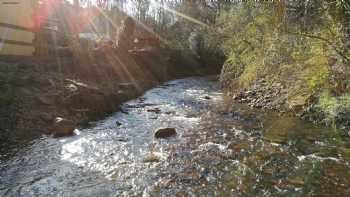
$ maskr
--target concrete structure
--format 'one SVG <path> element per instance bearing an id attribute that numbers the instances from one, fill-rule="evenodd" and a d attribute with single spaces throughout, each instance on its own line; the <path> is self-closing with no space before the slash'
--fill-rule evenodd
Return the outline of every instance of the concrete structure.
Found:
<path id="1" fill-rule="evenodd" d="M 0 0 L 0 55 L 21 56 L 31 56 L 34 54 L 35 48 L 33 45 L 33 42 L 35 38 L 35 34 L 30 29 L 33 25 L 33 15 L 35 8 L 37 0 Z"/>

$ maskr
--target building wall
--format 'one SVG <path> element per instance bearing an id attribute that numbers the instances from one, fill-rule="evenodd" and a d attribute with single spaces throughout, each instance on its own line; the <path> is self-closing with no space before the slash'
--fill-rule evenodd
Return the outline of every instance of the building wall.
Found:
<path id="1" fill-rule="evenodd" d="M 35 49 L 32 45 L 35 35 L 34 33 L 28 30 L 33 24 L 32 18 L 35 4 L 36 0 L 0 0 L 0 55 L 9 55 L 28 56 L 32 56 Z"/>

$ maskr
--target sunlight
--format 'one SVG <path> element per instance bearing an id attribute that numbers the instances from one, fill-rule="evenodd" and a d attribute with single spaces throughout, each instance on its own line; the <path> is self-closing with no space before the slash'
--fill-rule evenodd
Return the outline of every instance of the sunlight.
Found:
<path id="1" fill-rule="evenodd" d="M 100 14 L 102 14 L 106 20 L 107 20 L 111 23 L 109 24 L 112 24 L 113 28 L 117 29 L 118 27 L 115 23 L 105 12 L 105 11 L 97 6 L 96 7 Z"/>
<path id="2" fill-rule="evenodd" d="M 40 3 L 38 8 L 34 14 L 33 18 L 34 22 L 32 29 L 34 29 L 34 31 L 39 31 L 47 21 L 49 17 L 54 11 L 56 8 L 60 6 L 59 1 L 53 0 L 49 0 L 44 3 Z"/>
<path id="3" fill-rule="evenodd" d="M 202 26 L 207 27 L 208 25 L 203 22 L 192 17 L 188 16 L 187 15 L 172 9 L 165 5 L 163 5 L 154 0 L 151 0 L 151 3 L 158 6 L 163 8 L 165 10 L 177 16 L 185 19 L 189 21 Z"/>

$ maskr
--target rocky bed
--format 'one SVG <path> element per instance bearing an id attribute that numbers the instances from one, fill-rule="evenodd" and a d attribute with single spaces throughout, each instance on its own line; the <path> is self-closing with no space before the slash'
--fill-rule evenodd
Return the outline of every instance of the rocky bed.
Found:
<path id="1" fill-rule="evenodd" d="M 239 92 L 239 93 L 233 96 L 233 99 L 240 103 L 245 103 L 252 107 L 267 109 L 281 111 L 285 111 L 286 106 L 287 95 L 288 95 L 286 90 L 281 83 L 275 83 L 271 85 L 268 84 L 266 80 L 262 79 L 255 82 L 248 90 Z"/>
<path id="2" fill-rule="evenodd" d="M 295 115 L 305 120 L 310 121 L 316 124 L 322 124 L 328 126 L 335 126 L 342 131 L 341 135 L 349 137 L 350 135 L 350 108 L 342 108 L 336 111 L 335 113 L 334 119 L 329 119 L 322 111 L 317 105 L 317 95 L 310 95 L 308 99 L 298 104 L 288 102 L 289 97 L 288 92 L 288 88 L 281 83 L 276 82 L 274 83 L 270 83 L 264 79 L 260 79 L 253 83 L 248 89 L 239 92 L 233 96 L 233 100 L 237 102 L 246 104 L 251 107 L 276 111 L 280 113 L 290 113 L 291 115 Z"/>
<path id="3" fill-rule="evenodd" d="M 44 136 L 31 142 L 28 147 L 19 142 L 16 144 L 19 149 L 11 159 L 0 163 L 0 196 L 94 196 L 249 196 L 349 196 L 350 172 L 350 146 L 339 145 L 332 129 L 319 127 L 295 117 L 290 117 L 266 110 L 258 109 L 240 104 L 234 104 L 232 109 L 228 109 L 232 102 L 227 102 L 217 82 L 207 78 L 187 78 L 173 81 L 148 91 L 143 96 L 120 105 L 122 110 L 79 131 L 77 136 L 58 138 Z"/>

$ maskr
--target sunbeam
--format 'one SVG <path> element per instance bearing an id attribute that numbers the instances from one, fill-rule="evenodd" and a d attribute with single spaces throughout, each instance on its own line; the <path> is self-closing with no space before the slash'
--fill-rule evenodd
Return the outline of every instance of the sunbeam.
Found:
<path id="1" fill-rule="evenodd" d="M 188 16 L 187 15 L 170 8 L 167 6 L 159 3 L 153 0 L 149 1 L 153 4 L 163 8 L 165 10 L 177 16 L 185 19 L 189 21 L 202 26 L 207 27 L 208 25 L 201 21 L 192 17 Z"/>

